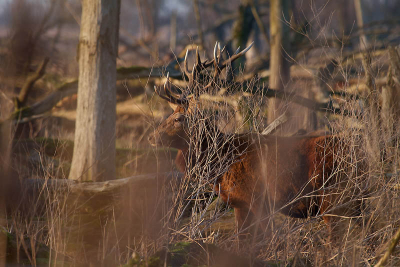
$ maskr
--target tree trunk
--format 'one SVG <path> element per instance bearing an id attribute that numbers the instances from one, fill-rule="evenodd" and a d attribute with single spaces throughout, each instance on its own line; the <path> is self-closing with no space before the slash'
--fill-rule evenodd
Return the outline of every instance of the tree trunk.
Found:
<path id="1" fill-rule="evenodd" d="M 200 9 L 199 5 L 198 0 L 193 0 L 194 11 L 195 15 L 196 22 L 198 34 L 199 36 L 199 40 L 200 46 L 204 49 L 205 49 L 204 44 L 204 40 L 202 26 L 200 12 L 199 8 Z"/>
<path id="2" fill-rule="evenodd" d="M 0 160 L 0 171 L 1 175 L 0 180 L 0 267 L 6 266 L 7 246 L 7 233 L 2 229 L 6 229 L 7 224 L 6 207 L 6 202 L 7 200 L 6 195 L 9 191 L 10 180 L 9 173 L 10 157 L 11 143 L 12 145 L 11 136 L 11 121 L 4 121 L 0 126 L 0 149 L 1 153 Z"/>
<path id="3" fill-rule="evenodd" d="M 115 131 L 116 109 L 116 58 L 118 49 L 120 1 L 82 0 L 82 16 L 79 46 L 79 73 L 78 96 L 76 126 L 73 159 L 69 179 L 85 181 L 101 181 L 115 179 Z"/>
<path id="4" fill-rule="evenodd" d="M 286 23 L 289 18 L 289 0 L 270 0 L 270 41 L 271 45 L 270 52 L 270 68 L 269 87 L 276 90 L 284 90 L 290 78 L 290 62 L 286 58 L 287 58 L 286 54 L 290 53 L 289 27 Z M 272 122 L 280 115 L 282 111 L 280 108 L 282 100 L 274 98 L 269 100 L 268 113 L 268 123 Z"/>
<path id="5" fill-rule="evenodd" d="M 250 35 L 252 31 L 255 20 L 251 10 L 251 6 L 248 1 L 244 1 L 239 7 L 239 12 L 238 10 L 239 15 L 233 26 L 232 33 L 233 40 L 232 41 L 232 51 L 229 52 L 231 56 L 237 49 L 239 47 L 243 48 L 246 47 L 249 40 Z M 240 71 L 239 67 L 244 65 L 246 59 L 245 55 L 236 60 L 232 65 L 232 72 L 229 72 L 229 75 L 233 75 L 235 73 L 239 73 Z M 227 78 L 230 80 L 234 78 L 231 76 Z"/>
<path id="6" fill-rule="evenodd" d="M 357 25 L 360 31 L 360 39 L 359 37 L 360 43 L 360 49 L 362 50 L 367 48 L 367 39 L 363 29 L 364 25 L 363 14 L 362 10 L 361 1 L 359 0 L 354 0 L 355 9 L 357 21 Z"/>

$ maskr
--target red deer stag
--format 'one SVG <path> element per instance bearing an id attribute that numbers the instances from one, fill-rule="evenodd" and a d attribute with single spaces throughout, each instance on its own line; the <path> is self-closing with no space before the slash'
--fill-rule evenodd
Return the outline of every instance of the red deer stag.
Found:
<path id="1" fill-rule="evenodd" d="M 344 198 L 343 191 L 355 187 L 350 176 L 345 179 L 337 170 L 344 169 L 339 159 L 349 153 L 348 146 L 343 146 L 340 138 L 331 135 L 317 136 L 300 136 L 282 137 L 271 135 L 266 136 L 257 134 L 226 134 L 217 129 L 215 120 L 201 115 L 202 107 L 196 96 L 199 92 L 211 89 L 218 84 L 218 76 L 224 68 L 249 50 L 251 46 L 223 61 L 221 55 L 221 50 L 217 55 L 217 45 L 214 50 L 214 60 L 202 62 L 196 50 L 196 62 L 191 73 L 187 66 L 187 52 L 184 63 L 184 70 L 189 79 L 187 91 L 196 93 L 191 96 L 179 95 L 171 90 L 168 75 L 163 95 L 157 87 L 156 92 L 164 99 L 174 106 L 174 111 L 149 137 L 149 142 L 153 145 L 171 146 L 180 150 L 176 163 L 181 171 L 189 170 L 195 166 L 211 170 L 209 180 L 222 199 L 234 208 L 238 229 L 247 229 L 257 221 L 261 226 L 266 227 L 261 220 L 276 211 L 297 218 L 321 215 L 332 232 L 333 214 L 346 215 L 358 215 L 359 205 L 341 205 L 358 202 L 348 198 Z M 208 84 L 202 88 L 199 81 L 200 72 L 213 64 L 214 75 Z M 340 198 L 341 206 L 334 205 Z"/>

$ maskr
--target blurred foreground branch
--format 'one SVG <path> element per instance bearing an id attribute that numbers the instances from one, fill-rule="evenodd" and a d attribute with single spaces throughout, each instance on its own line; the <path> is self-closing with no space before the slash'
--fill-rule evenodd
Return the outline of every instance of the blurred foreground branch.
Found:
<path id="1" fill-rule="evenodd" d="M 284 113 L 281 115 L 271 123 L 268 126 L 268 127 L 263 130 L 261 134 L 264 135 L 268 135 L 274 132 L 277 128 L 278 127 L 283 124 L 288 120 L 286 113 Z"/>
<path id="2" fill-rule="evenodd" d="M 400 227 L 392 239 L 389 243 L 388 248 L 384 255 L 375 266 L 376 267 L 378 267 L 385 266 L 391 254 L 392 254 L 400 239 Z"/>

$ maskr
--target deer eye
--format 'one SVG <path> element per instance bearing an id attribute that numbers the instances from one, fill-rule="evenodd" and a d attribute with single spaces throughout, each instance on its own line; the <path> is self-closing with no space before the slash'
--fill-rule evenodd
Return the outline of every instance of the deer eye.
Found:
<path id="1" fill-rule="evenodd" d="M 184 120 L 184 116 L 178 116 L 180 117 L 176 117 L 174 120 L 174 122 L 178 122 L 176 123 L 180 122 L 179 123 L 183 121 Z"/>

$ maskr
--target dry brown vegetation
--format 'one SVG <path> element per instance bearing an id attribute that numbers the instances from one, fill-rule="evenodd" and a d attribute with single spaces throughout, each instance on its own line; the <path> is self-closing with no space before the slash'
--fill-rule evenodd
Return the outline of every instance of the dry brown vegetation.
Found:
<path id="1" fill-rule="evenodd" d="M 20 15 L 9 26 L 10 34 L 1 37 L 1 47 L 0 80 L 1 157 L 0 168 L 2 174 L 0 208 L 0 228 L 5 235 L 0 236 L 0 256 L 6 239 L 6 261 L 11 264 L 85 266 L 89 264 L 107 266 L 180 266 L 187 265 L 236 266 L 371 266 L 385 258 L 389 267 L 400 265 L 400 252 L 394 248 L 384 257 L 389 243 L 400 227 L 399 129 L 400 109 L 400 52 L 398 42 L 398 23 L 392 22 L 387 26 L 372 25 L 363 32 L 376 42 L 361 51 L 347 44 L 359 36 L 359 31 L 347 32 L 346 38 L 327 34 L 333 18 L 322 21 L 320 11 L 331 15 L 334 9 L 329 2 L 327 9 L 305 10 L 305 17 L 315 18 L 310 24 L 313 28 L 299 28 L 295 21 L 287 22 L 305 37 L 297 47 L 302 47 L 291 59 L 291 79 L 283 94 L 267 89 L 268 73 L 265 69 L 266 62 L 248 58 L 246 70 L 237 74 L 234 81 L 229 74 L 215 91 L 201 92 L 200 98 L 204 109 L 191 119 L 189 128 L 196 134 L 207 135 L 201 128 L 202 119 L 212 117 L 216 119 L 218 128 L 225 133 L 261 133 L 267 126 L 268 99 L 275 96 L 285 101 L 279 112 L 286 116 L 275 130 L 275 134 L 286 136 L 307 134 L 319 130 L 338 135 L 351 152 L 337 151 L 338 164 L 334 172 L 346 176 L 353 184 L 341 192 L 344 200 L 350 199 L 363 202 L 361 216 L 338 218 L 338 241 L 331 241 L 321 215 L 305 219 L 293 219 L 274 211 L 263 221 L 268 222 L 270 232 L 261 234 L 254 243 L 239 244 L 240 229 L 236 229 L 233 210 L 219 199 L 216 192 L 210 187 L 210 175 L 230 167 L 222 161 L 217 171 L 194 166 L 184 175 L 177 171 L 174 160 L 178 151 L 167 147 L 149 147 L 147 136 L 171 110 L 152 90 L 153 84 L 163 84 L 167 68 L 175 85 L 186 88 L 179 67 L 187 44 L 192 50 L 197 39 L 196 30 L 191 31 L 193 39 L 178 44 L 176 60 L 169 54 L 168 39 L 158 43 L 157 33 L 157 23 L 151 22 L 152 12 L 151 3 L 162 5 L 163 1 L 138 1 L 123 12 L 121 19 L 129 15 L 126 11 L 137 13 L 142 27 L 134 35 L 124 28 L 129 24 L 122 22 L 119 66 L 128 68 L 120 69 L 117 87 L 117 180 L 101 183 L 80 183 L 67 180 L 72 154 L 76 99 L 76 63 L 70 55 L 75 48 L 79 16 L 79 4 L 72 1 L 49 1 L 49 6 L 35 6 L 33 2 L 19 0 L 9 6 L 11 11 Z M 205 48 L 202 53 L 212 51 L 214 26 L 203 19 Z M 41 113 L 35 104 L 53 95 L 57 106 L 46 106 L 46 113 Z M 367 170 L 361 178 L 356 166 L 361 160 Z M 228 12 L 227 22 L 216 21 L 221 28 L 233 21 Z M 357 196 L 352 189 L 360 187 L 365 193 Z M 196 28 L 194 20 L 184 32 Z M 165 53 L 165 62 L 154 58 Z M 206 85 L 210 74 L 203 72 Z M 262 8 L 259 13 L 262 19 L 266 10 Z M 200 8 L 204 8 L 204 1 L 200 1 Z M 190 51 L 189 60 L 195 60 Z M 38 76 L 42 65 L 44 73 Z M 376 37 L 385 32 L 383 39 Z"/>

